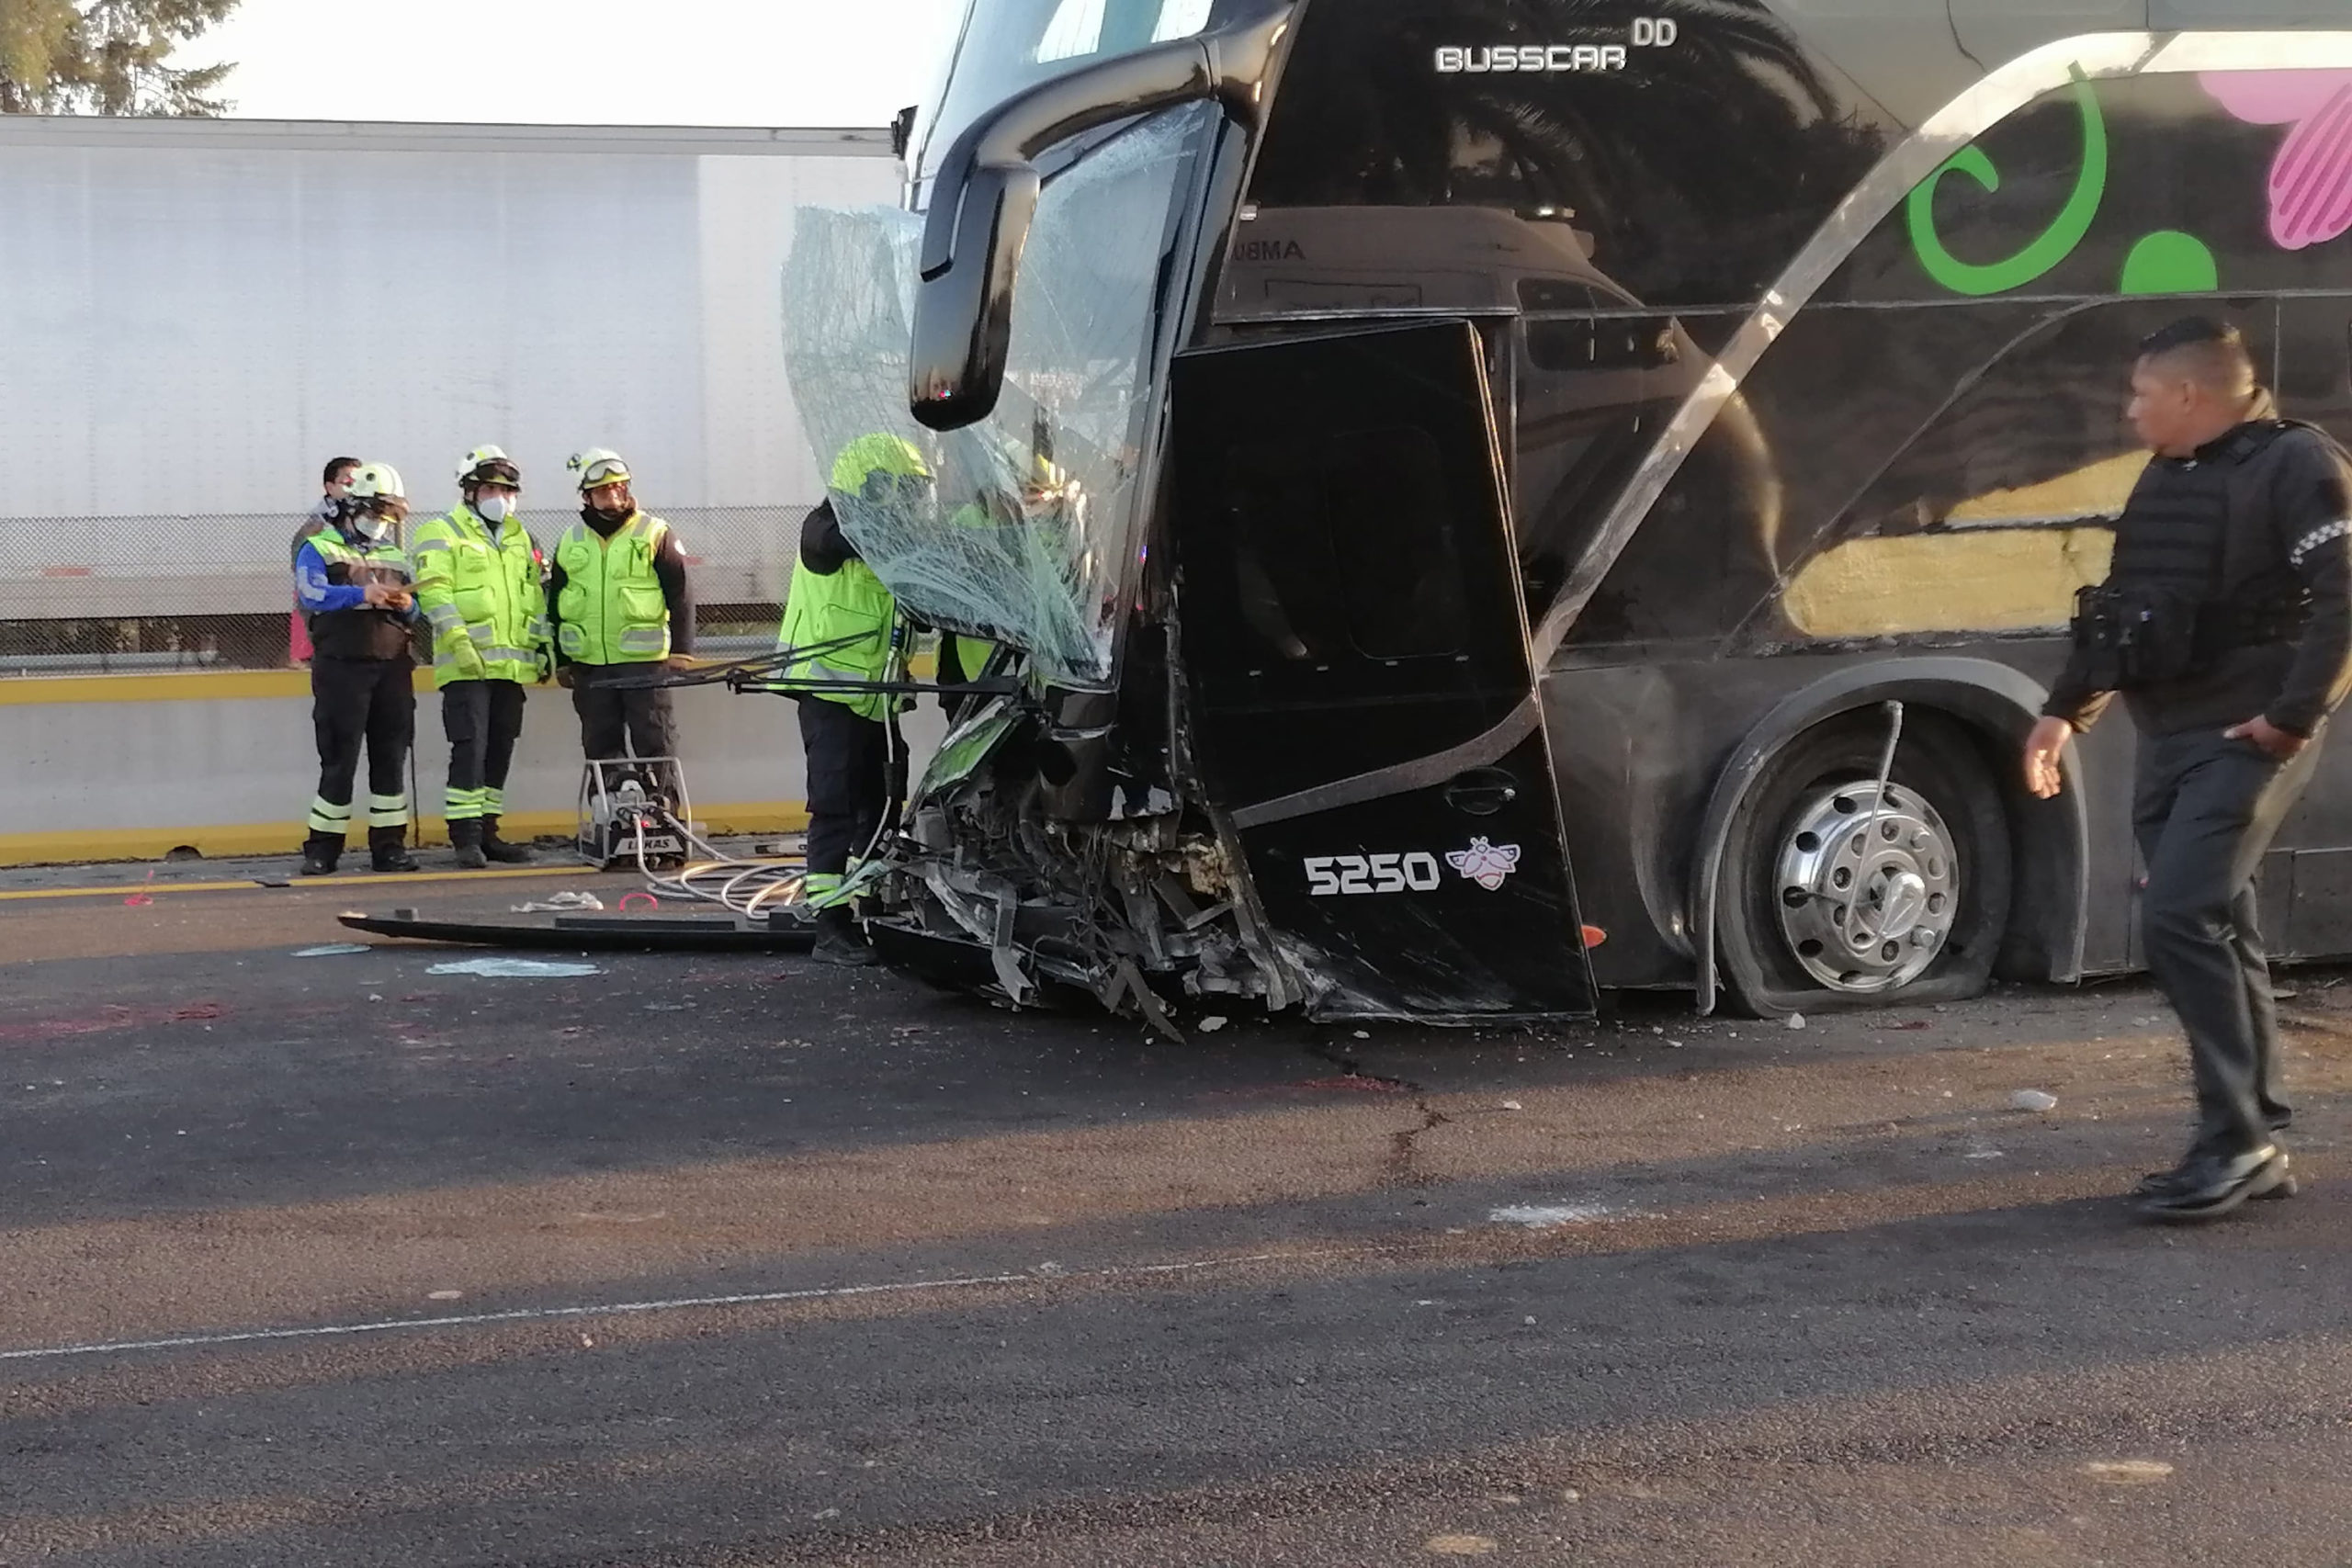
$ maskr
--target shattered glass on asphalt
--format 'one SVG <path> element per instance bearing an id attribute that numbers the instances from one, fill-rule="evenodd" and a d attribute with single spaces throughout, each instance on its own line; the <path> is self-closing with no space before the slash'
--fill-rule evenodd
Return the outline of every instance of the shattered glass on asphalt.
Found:
<path id="1" fill-rule="evenodd" d="M 806 434 L 824 469 L 851 439 L 881 431 L 912 441 L 939 479 L 932 500 L 879 503 L 832 494 L 845 535 L 910 613 L 932 624 L 1011 642 L 1028 650 L 1033 667 L 1053 679 L 1091 684 L 1110 679 L 1119 608 L 1137 540 L 1138 412 L 1155 328 L 1155 293 L 1171 201 L 1199 130 L 1216 111 L 1206 104 L 1169 111 L 1120 134 L 1045 186 L 1018 273 L 1004 392 L 989 420 L 944 435 L 918 427 L 907 410 L 907 352 L 922 217 L 896 209 L 801 209 L 784 283 L 785 355 Z"/>

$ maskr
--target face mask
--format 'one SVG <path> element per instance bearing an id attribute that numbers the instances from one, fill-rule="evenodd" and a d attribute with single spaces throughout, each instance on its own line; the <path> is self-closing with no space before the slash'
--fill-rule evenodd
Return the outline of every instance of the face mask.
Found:
<path id="1" fill-rule="evenodd" d="M 390 533 L 391 524 L 389 518 L 371 512 L 362 512 L 356 514 L 352 525 L 359 535 L 371 542 L 379 542 Z"/>
<path id="2" fill-rule="evenodd" d="M 502 524 L 513 512 L 513 502 L 509 497 L 491 495 L 482 497 L 477 502 L 476 510 L 484 520 L 493 525 Z"/>

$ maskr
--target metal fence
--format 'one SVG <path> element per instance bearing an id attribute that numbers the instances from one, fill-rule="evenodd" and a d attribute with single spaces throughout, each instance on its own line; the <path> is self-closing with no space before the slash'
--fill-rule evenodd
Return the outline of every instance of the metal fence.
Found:
<path id="1" fill-rule="evenodd" d="M 291 559 L 300 513 L 124 517 L 0 518 L 0 678 L 140 671 L 284 668 L 290 663 Z M 697 603 L 697 638 L 713 653 L 742 652 L 771 645 L 807 506 L 660 509 L 676 531 Z M 522 520 L 543 552 L 550 548 L 575 513 L 526 513 Z M 418 513 L 410 520 L 410 531 L 433 513 Z"/>

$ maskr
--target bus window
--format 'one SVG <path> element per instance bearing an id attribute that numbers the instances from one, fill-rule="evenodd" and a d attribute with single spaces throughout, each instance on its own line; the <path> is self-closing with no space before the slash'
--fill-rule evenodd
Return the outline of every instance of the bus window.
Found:
<path id="1" fill-rule="evenodd" d="M 1515 435 L 1515 529 L 1531 619 L 1539 619 L 1650 442 L 1705 369 L 1706 357 L 1676 319 L 1656 314 L 1597 316 L 1587 312 L 1556 317 L 1528 316 L 1519 322 Z M 1542 308 L 1532 300 L 1566 298 L 1559 284 L 1521 282 L 1521 296 L 1530 311 Z"/>
<path id="2" fill-rule="evenodd" d="M 1240 8 L 1238 0 L 974 0 L 935 115 L 927 117 L 921 171 L 927 179 L 956 139 L 973 120 L 1024 89 L 1106 58 L 1200 33 L 1231 20 Z"/>
<path id="3" fill-rule="evenodd" d="M 1788 629 L 1815 638 L 2052 628 L 2067 621 L 2075 590 L 2105 578 L 2114 523 L 2148 458 L 2122 417 L 2138 341 L 2189 309 L 2177 300 L 2127 300 L 2073 310 L 2028 335 L 1957 389 L 1799 559 L 1784 579 L 1779 607 Z M 2204 307 L 2236 321 L 2261 365 L 2272 365 L 2270 307 L 2245 310 Z"/>
<path id="4" fill-rule="evenodd" d="M 1306 6 L 1274 101 L 1249 198 L 1261 208 L 1490 209 L 1555 215 L 1590 241 L 1589 261 L 1619 299 L 1658 306 L 1750 300 L 1776 276 L 1880 153 L 1886 141 L 1870 101 L 1806 49 L 1761 0 L 1721 0 L 1682 13 L 1674 47 L 1633 48 L 1627 43 L 1656 7 L 1631 0 L 1468 10 L 1412 0 L 1345 0 Z M 1541 59 L 1542 68 L 1490 68 L 1494 55 Z M 1378 254 L 1371 223 L 1357 249 Z"/>

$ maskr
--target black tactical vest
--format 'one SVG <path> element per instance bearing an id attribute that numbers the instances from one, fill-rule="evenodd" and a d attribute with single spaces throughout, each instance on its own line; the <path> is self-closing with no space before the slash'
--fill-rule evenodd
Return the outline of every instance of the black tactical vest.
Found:
<path id="1" fill-rule="evenodd" d="M 2154 458 L 2133 491 L 2117 525 L 2114 554 L 2106 583 L 2078 592 L 2074 629 L 2076 645 L 2092 655 L 2091 679 L 2098 689 L 2131 691 L 2177 680 L 2210 667 L 2234 649 L 2293 638 L 2301 625 L 2301 593 L 2290 564 L 2278 553 L 2257 512 L 2270 485 L 2274 443 L 2295 421 L 2251 421 L 2188 459 Z"/>

